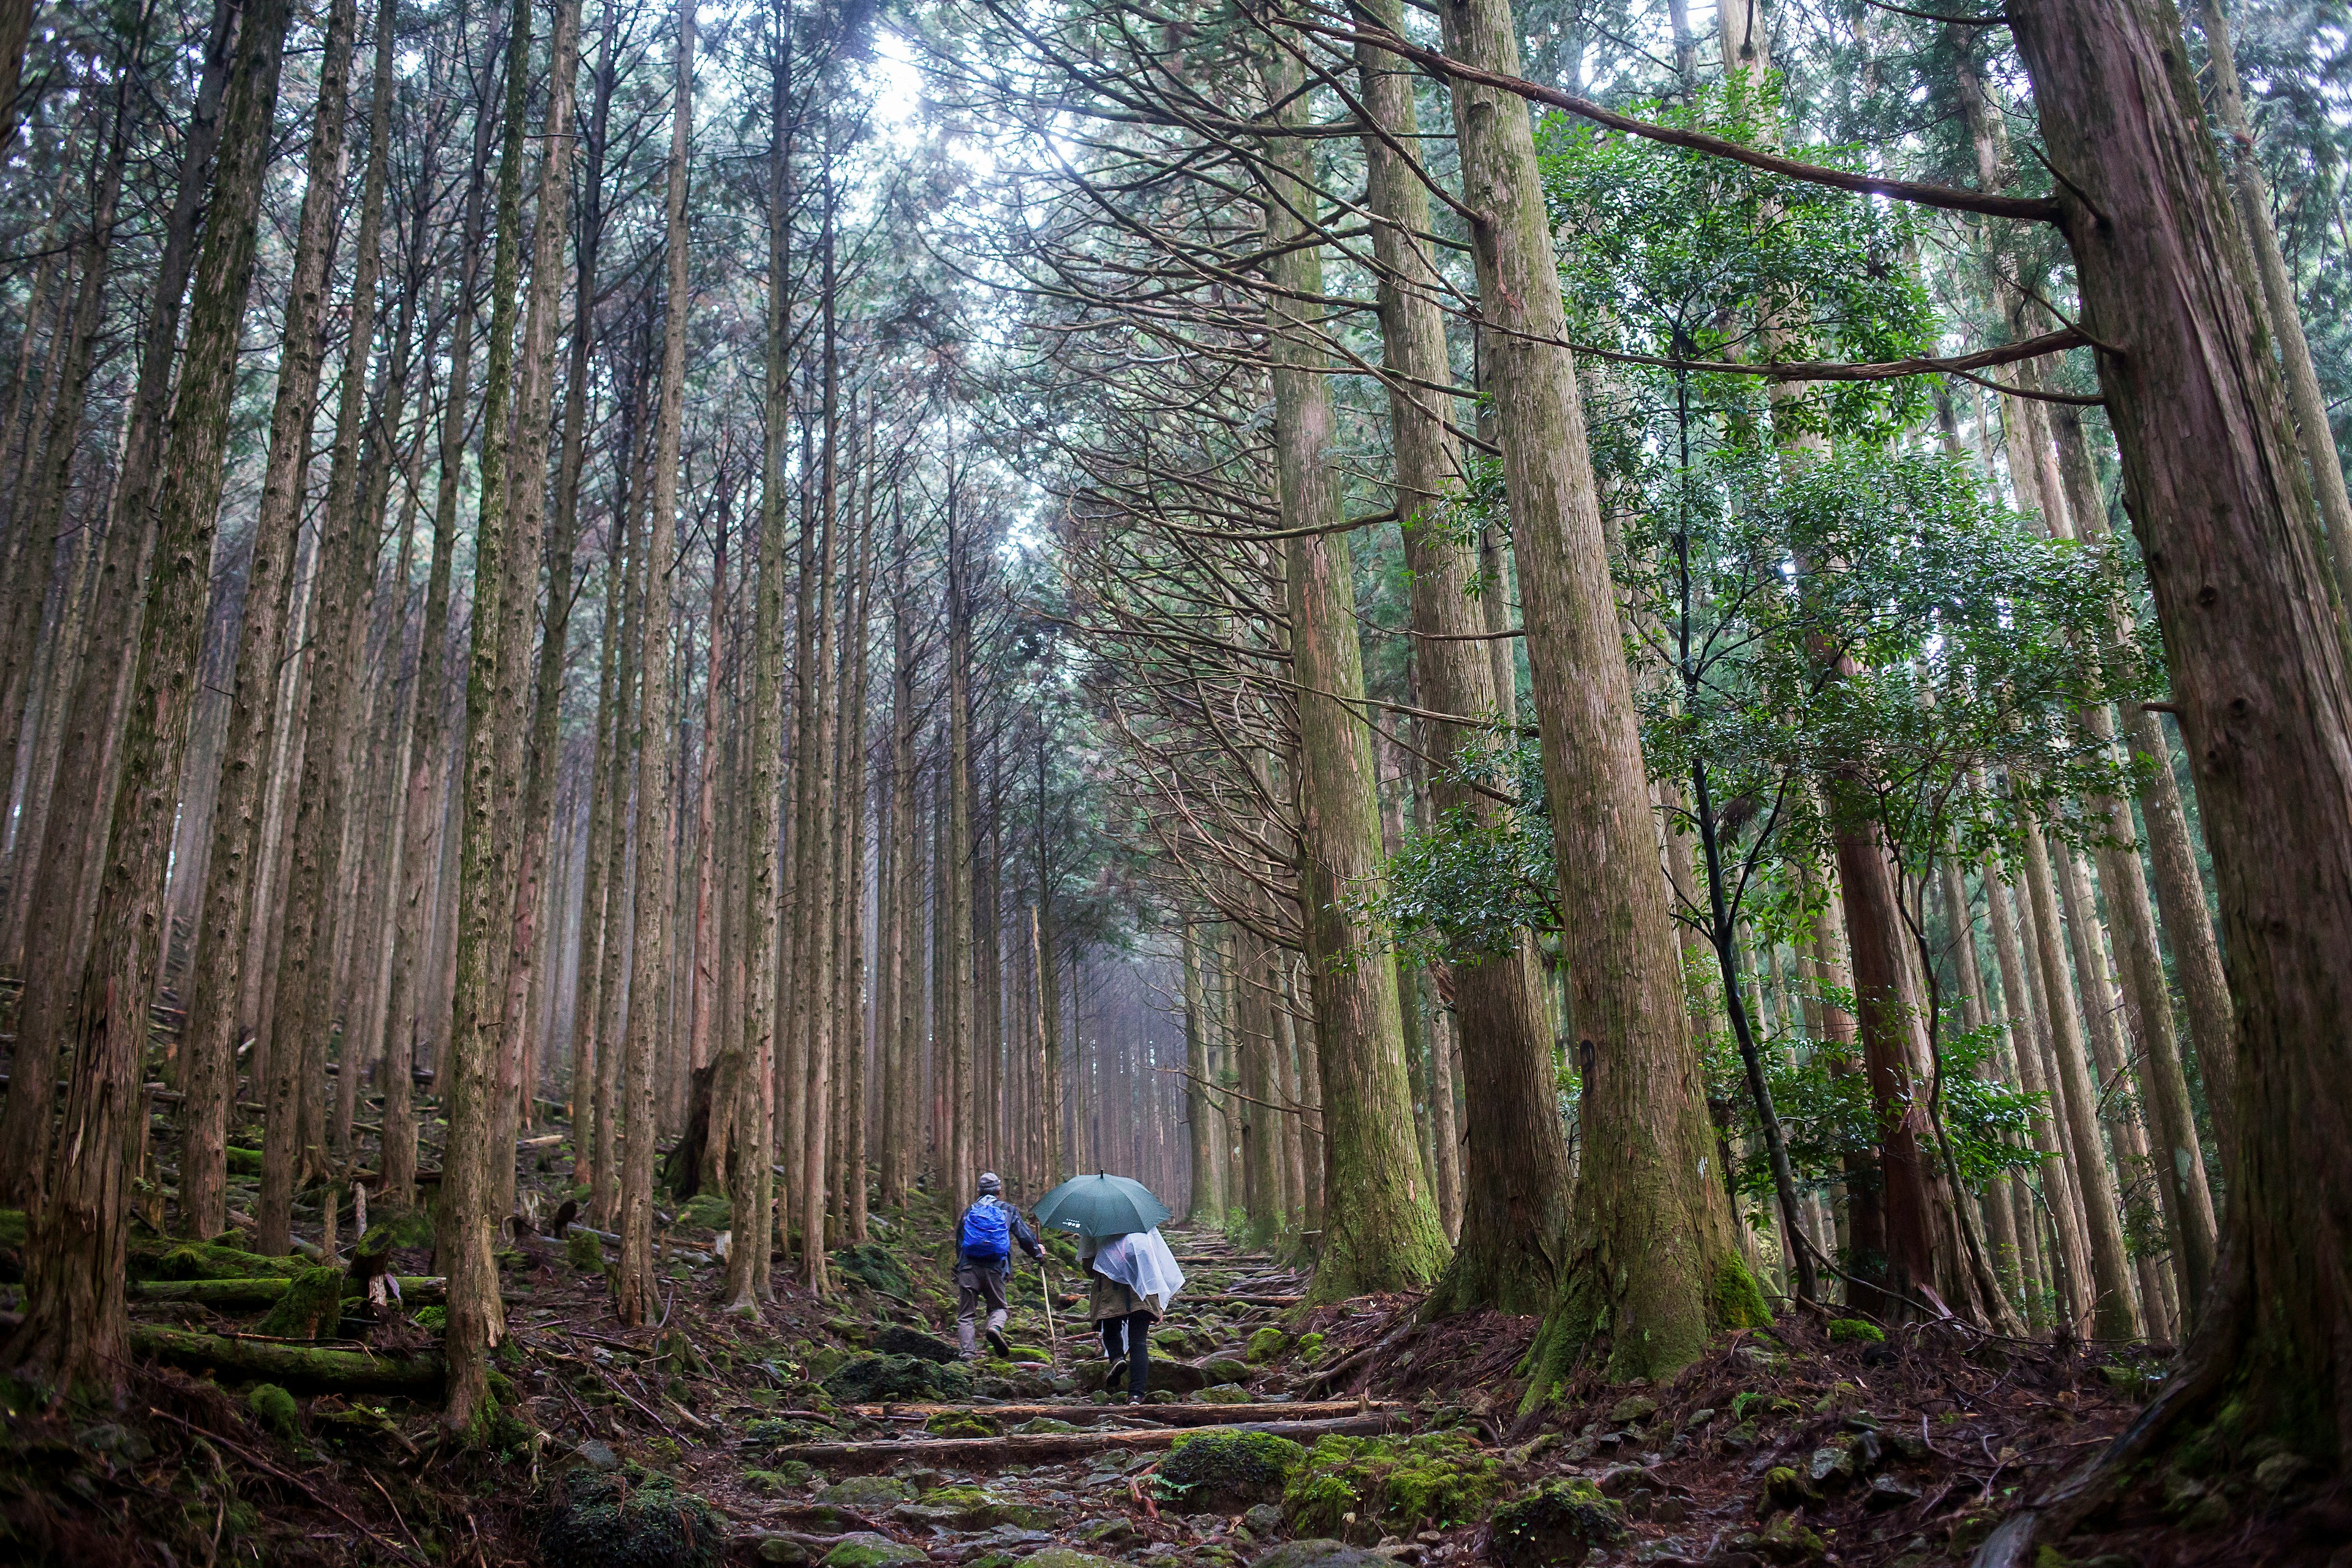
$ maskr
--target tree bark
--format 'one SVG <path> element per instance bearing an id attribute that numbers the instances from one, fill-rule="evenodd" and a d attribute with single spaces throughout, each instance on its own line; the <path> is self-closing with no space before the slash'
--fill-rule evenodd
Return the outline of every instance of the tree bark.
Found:
<path id="1" fill-rule="evenodd" d="M 652 1182 L 655 1150 L 654 1061 L 661 978 L 668 961 L 667 910 L 672 809 L 670 757 L 671 693 L 669 643 L 684 387 L 686 333 L 690 300 L 688 259 L 687 203 L 695 19 L 692 0 L 682 0 L 677 14 L 672 132 L 666 195 L 667 292 L 651 500 L 652 515 L 639 662 L 643 693 L 638 719 L 638 842 L 635 930 L 626 1038 L 627 1122 L 621 1193 L 621 1260 L 615 1285 L 615 1310 L 623 1324 L 634 1327 L 648 1321 L 655 1308 L 652 1250 Z"/>
<path id="2" fill-rule="evenodd" d="M 27 1381 L 61 1389 L 87 1382 L 119 1388 L 126 1358 L 127 1139 L 142 1135 L 146 1104 L 139 1084 L 163 935 L 160 913 L 218 521 L 239 334 L 256 251 L 257 222 L 290 8 L 278 0 L 256 0 L 247 14 L 225 110 L 214 200 L 199 260 L 160 513 L 154 566 L 147 580 L 95 930 L 76 1005 L 49 1051 L 72 1046 L 61 1139 L 54 1148 L 28 1241 L 24 1321 L 0 1357 Z M 20 1048 L 16 1073 L 30 1071 Z"/>
<path id="3" fill-rule="evenodd" d="M 1595 486 L 1528 118 L 1523 104 L 1500 90 L 1457 80 L 1453 87 L 1467 204 L 1482 216 L 1472 235 L 1500 437 L 1564 908 L 1579 912 L 1565 939 L 1581 1079 L 1582 1173 L 1566 1289 L 1542 1339 L 1529 1397 L 1542 1398 L 1583 1341 L 1609 1335 L 1611 1376 L 1664 1376 L 1696 1358 L 1715 1331 L 1769 1321 L 1759 1292 L 1743 1263 L 1715 1159 L 1696 1054 L 1691 1041 Z M 1511 74 L 1518 69 L 1517 37 L 1506 0 L 1446 0 L 1441 9 L 1448 52 L 1470 66 Z"/>
<path id="4" fill-rule="evenodd" d="M 1312 1292 L 1322 1300 L 1427 1285 L 1444 1267 L 1448 1247 L 1412 1142 L 1412 1110 L 1395 973 L 1360 906 L 1384 884 L 1372 736 L 1361 715 L 1365 681 L 1356 625 L 1351 550 L 1344 532 L 1324 531 L 1285 539 L 1282 549 L 1293 679 L 1297 683 L 1298 904 L 1323 1075 L 1328 1183 L 1345 1201 L 1328 1207 Z M 1322 294 L 1322 261 L 1307 238 L 1317 220 L 1311 141 L 1289 135 L 1269 144 L 1265 213 L 1271 286 L 1266 321 L 1274 368 L 1274 440 L 1284 529 L 1328 528 L 1341 517 L 1340 479 L 1333 464 L 1336 419 L 1322 352 L 1299 319 L 1303 301 Z M 1288 124 L 1305 122 L 1301 68 L 1287 54 L 1265 61 L 1265 91 Z"/>
<path id="5" fill-rule="evenodd" d="M 362 553 L 352 505 L 374 313 L 384 169 L 372 149 L 373 205 L 364 206 L 355 279 L 368 293 L 355 294 L 327 500 L 321 513 L 319 555 L 321 630 L 311 662 L 302 777 L 295 797 L 291 878 L 283 893 L 283 952 L 270 982 L 277 988 L 262 1183 L 256 1205 L 257 1246 L 271 1256 L 288 1252 L 298 1159 L 308 1169 L 319 1151 L 301 1142 L 320 1131 L 312 1104 L 324 1089 L 325 1037 L 331 1024 L 335 872 L 341 846 L 349 663 L 347 630 L 373 565 L 373 537 Z M 325 54 L 272 437 L 273 458 L 263 509 L 282 560 L 289 556 L 300 521 L 303 478 L 323 358 L 323 297 L 344 181 L 343 155 L 356 17 L 355 0 L 337 0 L 329 12 Z M 380 49 L 378 76 L 388 117 L 389 55 Z M 282 623 L 256 654 L 277 663 Z"/>

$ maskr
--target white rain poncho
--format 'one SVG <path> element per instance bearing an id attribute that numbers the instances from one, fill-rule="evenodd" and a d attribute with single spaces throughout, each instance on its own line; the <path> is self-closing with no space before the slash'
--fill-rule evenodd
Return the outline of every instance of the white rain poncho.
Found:
<path id="1" fill-rule="evenodd" d="M 1129 1289 L 1139 1297 L 1154 1298 L 1163 1312 L 1186 1279 L 1157 1228 L 1142 1233 L 1129 1233 L 1100 1240 L 1089 1264 L 1095 1272 Z"/>

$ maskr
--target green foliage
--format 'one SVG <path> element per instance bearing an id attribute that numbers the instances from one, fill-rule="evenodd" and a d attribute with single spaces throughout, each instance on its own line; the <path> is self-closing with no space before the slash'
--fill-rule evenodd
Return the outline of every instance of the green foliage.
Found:
<path id="1" fill-rule="evenodd" d="M 1768 1086 L 1800 1185 L 1822 1189 L 1844 1179 L 1846 1160 L 1874 1149 L 1880 1138 L 1859 1049 L 1852 1045 L 1772 1035 L 1762 1059 Z M 2033 1169 L 2041 1160 L 2029 1137 L 2032 1117 L 2046 1110 L 2046 1094 L 2028 1094 L 1993 1080 L 1990 1070 L 2001 1041 L 1999 1025 L 1971 1030 L 1938 1030 L 1941 1079 L 1915 1086 L 1916 1094 L 1937 1093 L 1938 1120 L 1967 1187 L 1975 1192 L 2000 1175 Z M 1709 1081 L 1733 1110 L 1736 1146 L 1748 1149 L 1735 1170 L 1735 1185 L 1743 1196 L 1764 1199 L 1773 1192 L 1770 1168 L 1761 1145 L 1759 1122 L 1727 1033 L 1720 1030 L 1700 1041 Z M 1827 1001 L 1851 1007 L 1851 994 L 1833 990 Z"/>
<path id="2" fill-rule="evenodd" d="M 553 1486 L 538 1535 L 543 1559 L 575 1568 L 713 1568 L 723 1560 L 727 1533 L 724 1519 L 702 1498 L 678 1489 L 671 1478 L 651 1473 L 635 1479 L 582 1468 L 570 1471 Z"/>
<path id="3" fill-rule="evenodd" d="M 1702 362 L 1743 359 L 1888 361 L 1932 352 L 1937 324 L 1930 300 L 1907 258 L 1922 232 L 1916 209 L 1781 176 L 1714 156 L 1603 132 L 1583 121 L 1554 115 L 1544 121 L 1538 153 L 1554 225 L 1566 230 L 1561 284 L 1577 339 L 1621 353 Z M 1769 415 L 1785 439 L 1801 432 L 1890 435 L 1913 424 L 1926 405 L 1922 382 L 1911 379 L 1816 384 L 1776 404 Z M 1636 106 L 1643 116 L 1756 145 L 1774 141 L 1782 120 L 1778 83 L 1738 79 L 1701 89 L 1696 102 Z M 1697 400 L 1754 418 L 1763 386 L 1755 377 L 1696 374 Z M 1865 148 L 1807 146 L 1794 155 L 1825 165 L 1862 168 Z M 1612 374 L 1655 398 L 1672 373 L 1612 367 Z M 1639 427 L 1613 433 L 1596 419 L 1597 458 L 1619 455 Z"/>
<path id="4" fill-rule="evenodd" d="M 1157 1473 L 1162 1499 L 1181 1501 L 1187 1510 L 1234 1512 L 1278 1499 L 1307 1452 L 1294 1441 L 1258 1432 L 1199 1431 L 1180 1436 Z"/>
<path id="5" fill-rule="evenodd" d="M 565 1247 L 567 1261 L 572 1268 L 584 1273 L 595 1273 L 603 1270 L 605 1261 L 601 1239 L 585 1230 L 574 1228 L 567 1235 Z"/>

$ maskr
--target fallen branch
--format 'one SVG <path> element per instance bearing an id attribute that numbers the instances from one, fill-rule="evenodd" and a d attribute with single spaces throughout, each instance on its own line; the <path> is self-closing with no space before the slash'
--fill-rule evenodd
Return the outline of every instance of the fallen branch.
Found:
<path id="1" fill-rule="evenodd" d="M 275 1304 L 295 1282 L 290 1278 L 265 1278 L 173 1280 L 133 1279 L 129 1282 L 129 1294 L 132 1300 L 161 1301 L 185 1300 L 218 1307 L 250 1307 Z M 436 1301 L 446 1298 L 446 1277 L 400 1277 L 399 1283 L 403 1302 Z M 346 1292 L 345 1300 L 366 1300 L 363 1289 Z"/>
<path id="2" fill-rule="evenodd" d="M 1223 1426 L 1268 1421 L 1324 1419 L 1402 1407 L 1398 1401 L 1373 1401 L 1368 1406 L 1350 1399 L 1311 1403 L 1192 1404 L 1147 1405 L 1115 1407 L 1048 1404 L 977 1405 L 951 1404 L 867 1404 L 848 1407 L 863 1417 L 894 1419 L 925 1419 L 937 1415 L 969 1414 L 1004 1420 L 1096 1418 L 1107 1415 L 1178 1426 Z"/>
<path id="3" fill-rule="evenodd" d="M 438 1390 L 445 1374 L 444 1358 L 436 1351 L 396 1356 L 238 1337 L 232 1337 L 133 1324 L 130 1332 L 132 1350 L 141 1355 L 244 1378 L 350 1393 L 424 1394 Z"/>
<path id="4" fill-rule="evenodd" d="M 1171 1447 L 1183 1432 L 1175 1426 L 1017 1435 L 995 1437 L 793 1444 L 771 1451 L 772 1461 L 799 1460 L 831 1473 L 844 1473 L 910 1459 L 929 1460 L 944 1468 L 977 1470 L 1108 1450 L 1145 1451 Z M 1383 1413 L 1339 1420 L 1270 1421 L 1238 1425 L 1236 1429 L 1259 1432 L 1309 1443 L 1324 1436 L 1374 1436 L 1391 1429 L 1391 1418 Z"/>

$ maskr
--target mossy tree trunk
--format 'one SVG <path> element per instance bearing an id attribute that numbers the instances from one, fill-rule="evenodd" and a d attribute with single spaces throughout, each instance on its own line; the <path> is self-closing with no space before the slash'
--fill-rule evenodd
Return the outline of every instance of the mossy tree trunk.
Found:
<path id="1" fill-rule="evenodd" d="M 1466 202 L 1482 218 L 1472 229 L 1491 392 L 1500 437 L 1563 906 L 1575 914 L 1565 935 L 1581 1098 L 1582 1162 L 1564 1291 L 1536 1348 L 1530 1397 L 1541 1398 L 1580 1342 L 1607 1335 L 1612 1376 L 1664 1375 L 1696 1358 L 1712 1331 L 1768 1321 L 1761 1295 L 1744 1264 L 1719 1176 L 1697 1055 L 1692 1043 L 1616 605 L 1528 110 L 1509 93 L 1456 79 L 1452 86 Z M 1477 68 L 1517 75 L 1517 31 L 1507 0 L 1445 0 L 1441 7 L 1447 53 Z"/>
<path id="2" fill-rule="evenodd" d="M 1359 44 L 1356 63 L 1363 112 L 1380 130 L 1363 138 L 1375 253 L 1384 268 L 1379 300 L 1385 362 L 1400 378 L 1388 385 L 1395 499 L 1410 575 L 1418 703 L 1446 714 L 1485 715 L 1499 706 L 1481 607 L 1469 594 L 1479 562 L 1444 514 L 1460 481 L 1460 457 L 1451 426 L 1456 411 L 1435 388 L 1452 383 L 1436 270 L 1422 235 L 1431 232 L 1428 193 L 1403 150 L 1418 143 L 1413 78 L 1395 57 Z M 1556 1295 L 1567 1230 L 1570 1176 L 1549 1040 L 1531 962 L 1517 943 L 1502 952 L 1455 952 L 1449 955 L 1471 1136 L 1465 1158 L 1463 1222 L 1454 1255 L 1429 1306 L 1433 1312 L 1495 1309 L 1513 1315 L 1541 1313 Z M 1501 826 L 1507 812 L 1488 795 L 1456 782 L 1451 762 L 1467 746 L 1489 746 L 1493 738 L 1466 725 L 1433 722 L 1430 802 L 1439 815 L 1465 811 L 1483 829 Z M 1402 5 L 1391 0 L 1374 7 L 1384 27 L 1402 31 Z"/>
<path id="3" fill-rule="evenodd" d="M 1290 135 L 1271 142 L 1265 216 L 1274 294 L 1267 305 L 1274 386 L 1275 441 L 1283 528 L 1313 531 L 1282 542 L 1293 675 L 1297 686 L 1300 914 L 1321 1066 L 1328 1204 L 1312 1291 L 1324 1300 L 1428 1284 L 1444 1266 L 1448 1247 L 1415 1152 L 1395 971 L 1361 906 L 1383 883 L 1372 735 L 1361 711 L 1365 690 L 1348 535 L 1334 530 L 1342 511 L 1332 397 L 1320 351 L 1301 320 L 1323 288 L 1318 249 L 1305 241 L 1317 215 L 1310 139 Z M 1289 124 L 1306 121 L 1301 68 L 1286 53 L 1266 61 L 1265 89 Z"/>
<path id="4" fill-rule="evenodd" d="M 2352 1067 L 2352 681 L 2282 382 L 2252 304 L 2257 289 L 2171 9 L 2155 0 L 2016 0 L 2009 16 L 2034 89 L 2089 336 L 2120 351 L 2098 355 L 2100 382 L 2122 457 L 2125 496 L 2149 575 L 2214 868 L 2236 1021 L 2236 1129 L 2216 1284 L 2179 1377 L 2141 1424 L 2087 1475 L 2050 1499 L 2042 1539 L 2053 1539 L 2177 1419 L 2230 1394 L 2225 1445 L 2267 1435 L 2338 1473 L 2352 1456 L 2352 1379 L 2345 1325 L 2352 1310 L 2352 1103 L 2340 1092 Z"/>
<path id="5" fill-rule="evenodd" d="M 28 1380 L 61 1388 L 84 1382 L 118 1385 L 126 1357 L 127 1139 L 142 1132 L 146 1109 L 140 1083 L 163 925 L 161 913 L 218 524 L 241 325 L 255 259 L 258 213 L 290 7 L 278 0 L 257 0 L 247 15 L 225 110 L 214 201 L 198 264 L 157 529 L 119 760 L 95 930 L 71 1020 L 69 1072 L 61 1137 L 51 1150 L 43 1203 L 28 1234 L 24 1321 L 0 1359 Z"/>
<path id="6" fill-rule="evenodd" d="M 672 132 L 666 195 L 667 292 L 650 502 L 652 510 L 639 658 L 637 833 L 639 846 L 633 964 L 625 1043 L 627 1074 L 625 1142 L 620 1186 L 621 1260 L 615 1285 L 615 1311 L 625 1325 L 640 1326 L 656 1309 L 652 1253 L 653 1182 L 656 1141 L 654 1083 L 656 1037 L 661 1026 L 660 994 L 669 958 L 668 915 L 672 830 L 670 622 L 672 618 L 687 323 L 690 304 L 686 209 L 695 28 L 693 0 L 682 0 L 677 11 Z"/>

